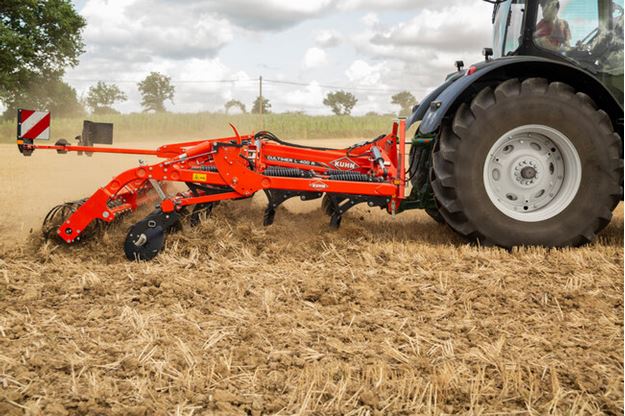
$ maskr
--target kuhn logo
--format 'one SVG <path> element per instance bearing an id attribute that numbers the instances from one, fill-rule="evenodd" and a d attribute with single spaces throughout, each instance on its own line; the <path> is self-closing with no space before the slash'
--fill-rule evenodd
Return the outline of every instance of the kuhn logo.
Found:
<path id="1" fill-rule="evenodd" d="M 318 181 L 316 182 L 312 182 L 310 185 L 311 188 L 318 190 L 322 190 L 327 188 L 329 186 L 323 182 Z"/>
<path id="2" fill-rule="evenodd" d="M 357 163 L 346 157 L 343 157 L 343 158 L 333 161 L 330 164 L 336 168 L 340 170 L 354 170 L 358 168 L 358 167 Z"/>

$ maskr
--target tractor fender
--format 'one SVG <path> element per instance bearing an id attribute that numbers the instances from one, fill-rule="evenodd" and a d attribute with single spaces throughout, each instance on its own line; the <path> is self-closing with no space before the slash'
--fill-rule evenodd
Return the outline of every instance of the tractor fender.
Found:
<path id="1" fill-rule="evenodd" d="M 623 124 L 623 107 L 606 87 L 594 76 L 590 73 L 573 65 L 544 58 L 527 56 L 515 56 L 502 58 L 473 65 L 477 69 L 469 76 L 469 70 L 463 71 L 463 76 L 451 78 L 426 98 L 408 120 L 412 123 L 422 119 L 419 129 L 419 135 L 431 135 L 438 130 L 445 116 L 449 114 L 461 103 L 466 101 L 486 86 L 501 82 L 514 77 L 519 78 L 542 77 L 552 81 L 561 81 L 590 96 L 600 108 L 607 112 L 612 120 L 616 130 L 621 130 L 616 127 Z M 437 93 L 435 98 L 430 97 Z"/>
<path id="2" fill-rule="evenodd" d="M 422 120 L 429 108 L 432 102 L 445 90 L 452 84 L 460 78 L 465 75 L 465 71 L 460 71 L 447 77 L 446 81 L 431 92 L 417 105 L 413 109 L 411 116 L 407 118 L 406 125 L 406 129 L 416 122 Z"/>

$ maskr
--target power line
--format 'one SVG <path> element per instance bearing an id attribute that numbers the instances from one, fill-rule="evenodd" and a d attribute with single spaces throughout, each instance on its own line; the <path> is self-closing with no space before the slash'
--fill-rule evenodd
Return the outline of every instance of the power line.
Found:
<path id="1" fill-rule="evenodd" d="M 375 92 L 382 92 L 387 93 L 392 92 L 392 90 L 379 88 L 357 87 L 345 87 L 333 85 L 317 84 L 319 87 L 329 89 L 339 89 L 350 91 Z M 263 80 L 268 83 L 288 85 L 303 86 L 310 86 L 312 83 L 308 83 L 291 81 L 269 80 Z"/>
<path id="2" fill-rule="evenodd" d="M 256 80 L 230 80 L 225 79 L 221 80 L 174 80 L 170 82 L 177 84 L 182 84 L 189 83 L 187 84 L 208 83 L 233 83 L 252 82 L 256 82 Z M 93 82 L 122 83 L 138 83 L 141 81 L 127 80 L 116 80 L 94 79 L 77 79 L 67 78 L 66 81 L 75 82 Z"/>
<path id="3" fill-rule="evenodd" d="M 263 82 L 279 86 L 300 86 L 307 87 L 313 85 L 326 89 L 352 91 L 357 92 L 372 93 L 387 94 L 395 92 L 400 90 L 393 89 L 360 87 L 353 87 L 323 84 L 315 84 L 303 82 L 278 80 L 263 79 Z M 220 79 L 218 80 L 172 80 L 172 84 L 230 84 L 253 83 L 259 82 L 255 79 L 240 80 L 234 79 Z M 125 80 L 114 80 L 92 79 L 81 79 L 67 78 L 66 81 L 73 82 L 86 82 L 93 83 L 102 82 L 124 84 L 135 84 L 141 81 Z M 240 86 L 238 88 L 244 87 Z"/>

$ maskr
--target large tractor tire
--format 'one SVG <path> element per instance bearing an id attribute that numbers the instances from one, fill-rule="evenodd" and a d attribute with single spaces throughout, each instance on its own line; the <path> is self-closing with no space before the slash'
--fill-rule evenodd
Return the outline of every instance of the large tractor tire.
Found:
<path id="1" fill-rule="evenodd" d="M 615 132 L 609 116 L 595 105 L 590 97 L 561 82 L 550 82 L 540 77 L 523 80 L 510 79 L 494 87 L 485 88 L 469 103 L 461 104 L 452 120 L 443 126 L 433 152 L 432 186 L 441 214 L 449 225 L 462 236 L 485 245 L 496 245 L 508 248 L 523 245 L 536 245 L 550 247 L 577 246 L 593 241 L 597 233 L 610 222 L 613 210 L 621 199 L 623 167 L 621 138 Z"/>

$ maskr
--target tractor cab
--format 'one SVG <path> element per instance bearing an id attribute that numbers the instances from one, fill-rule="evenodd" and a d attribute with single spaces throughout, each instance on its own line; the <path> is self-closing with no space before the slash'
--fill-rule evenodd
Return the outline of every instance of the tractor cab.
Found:
<path id="1" fill-rule="evenodd" d="M 485 0 L 494 4 L 493 17 L 494 30 L 493 35 L 493 53 L 495 58 L 514 55 L 537 56 L 566 62 L 578 66 L 591 73 L 603 83 L 623 105 L 623 0 Z"/>

